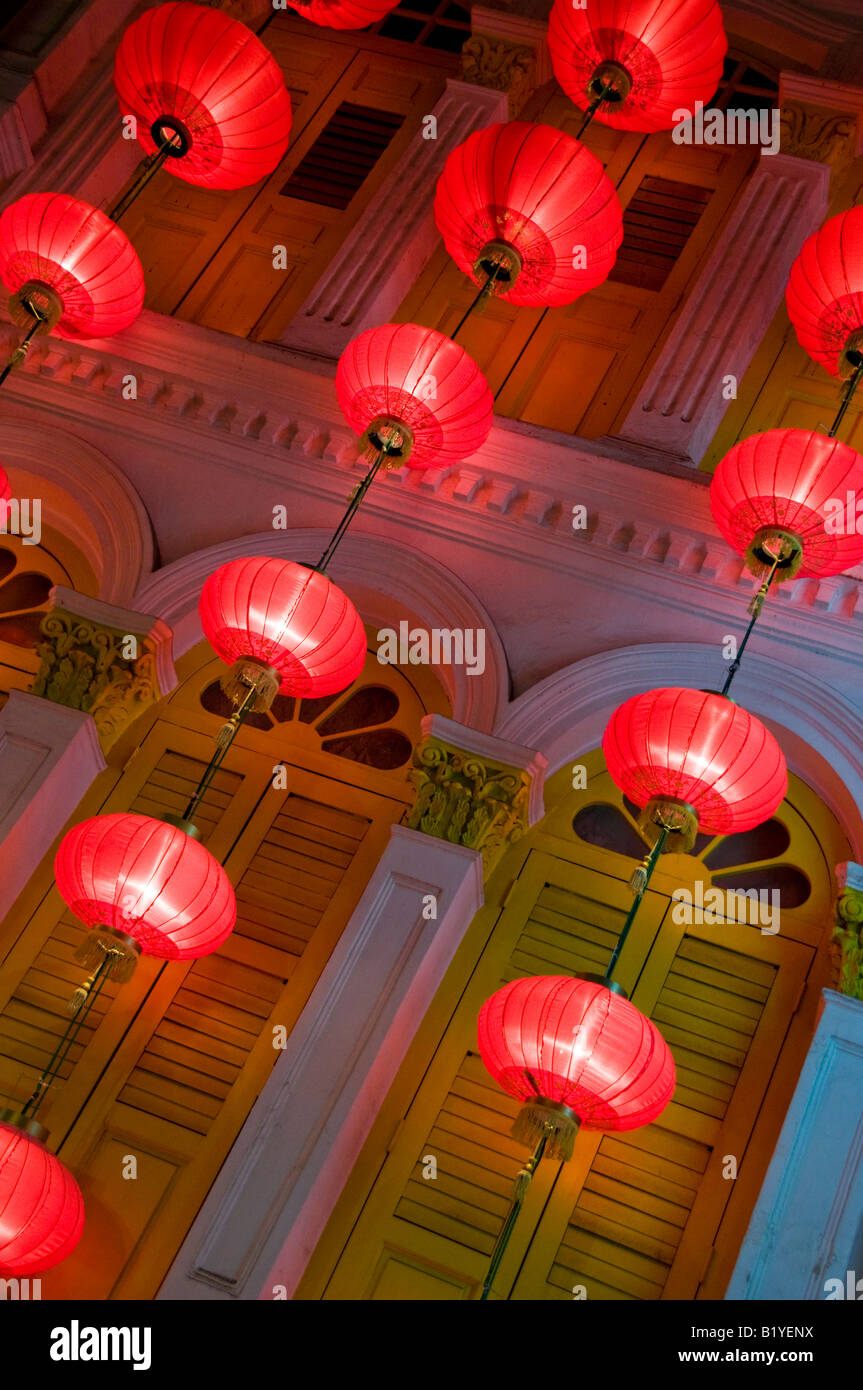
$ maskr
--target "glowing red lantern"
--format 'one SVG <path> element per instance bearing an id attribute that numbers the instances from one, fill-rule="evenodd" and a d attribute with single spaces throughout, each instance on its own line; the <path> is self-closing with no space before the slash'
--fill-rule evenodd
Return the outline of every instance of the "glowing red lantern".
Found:
<path id="1" fill-rule="evenodd" d="M 650 1123 L 661 1114 L 674 1092 L 675 1070 L 671 1053 L 655 1025 L 621 994 L 594 980 L 554 976 L 520 978 L 499 989 L 480 1009 L 477 1043 L 484 1066 L 505 1092 L 526 1103 L 513 1128 L 513 1136 L 532 1147 L 544 1133 L 559 1158 L 569 1158 L 578 1124 L 589 1130 L 627 1131 Z"/>
<path id="2" fill-rule="evenodd" d="M 750 436 L 734 446 L 719 464 L 711 482 L 710 503 L 717 526 L 730 545 L 746 557 L 748 566 L 759 574 L 773 562 L 764 545 L 777 552 L 777 542 L 785 543 L 790 554 L 775 574 L 780 579 L 798 575 L 822 577 L 842 573 L 863 561 L 863 534 L 858 533 L 855 498 L 863 498 L 863 456 L 845 444 L 817 432 L 792 429 L 778 429 Z"/>
<path id="3" fill-rule="evenodd" d="M 566 305 L 604 281 L 612 268 L 623 235 L 622 212 L 617 194 L 599 159 L 572 137 L 547 125 L 511 122 L 476 131 L 450 154 L 437 186 L 434 215 L 448 251 L 460 269 L 481 285 L 497 269 L 493 291 L 514 304 L 533 306 Z"/>
<path id="4" fill-rule="evenodd" d="M 805 242 L 791 269 L 786 295 L 787 309 L 799 341 L 809 356 L 834 376 L 849 377 L 856 363 L 848 361 L 847 352 L 863 350 L 863 207 L 857 206 L 831 218 Z"/>
<path id="5" fill-rule="evenodd" d="M 34 319 L 25 302 L 30 299 L 44 319 L 43 332 L 55 327 L 60 337 L 73 340 L 107 337 L 127 327 L 139 316 L 144 300 L 144 275 L 138 256 L 125 234 L 103 212 L 66 194 L 41 193 L 22 196 L 0 214 L 0 278 L 12 294 L 9 309 L 18 324 L 29 327 Z"/>
<path id="6" fill-rule="evenodd" d="M 273 692 L 302 698 L 313 698 L 342 692 L 358 677 L 365 663 L 367 648 L 362 620 L 349 598 L 322 573 L 293 562 L 265 557 L 252 557 L 231 561 L 214 572 L 205 582 L 199 606 L 204 635 L 224 662 L 268 668 L 273 672 Z"/>
<path id="7" fill-rule="evenodd" d="M 5 516 L 5 503 L 11 499 L 12 494 L 11 483 L 4 469 L 0 466 L 0 517 Z"/>
<path id="8" fill-rule="evenodd" d="M 684 824 L 676 827 L 690 846 L 697 830 L 724 835 L 754 828 L 770 817 L 781 803 L 787 788 L 786 762 L 777 742 L 759 720 L 727 698 L 714 693 L 683 688 L 660 688 L 630 698 L 613 713 L 604 734 L 602 746 L 609 772 L 619 788 L 644 811 L 642 829 L 655 831 L 654 812 L 682 812 Z"/>
<path id="9" fill-rule="evenodd" d="M 150 8 L 126 30 L 116 53 L 114 79 L 121 112 L 135 117 L 139 142 L 149 155 L 169 140 L 173 142 L 166 168 L 177 177 L 197 186 L 227 190 L 250 186 L 273 172 L 286 152 L 291 126 L 291 104 L 280 68 L 258 37 L 248 27 L 217 9 L 183 0 Z"/>
<path id="10" fill-rule="evenodd" d="M 555 0 L 549 20 L 548 42 L 554 74 L 565 93 L 580 109 L 586 109 L 611 82 L 615 87 L 597 110 L 597 119 L 618 129 L 653 132 L 671 128 L 684 112 L 694 115 L 697 100 L 707 105 L 720 83 L 727 43 L 717 0 L 592 0 L 584 7 L 576 7 L 571 0 Z"/>
<path id="11" fill-rule="evenodd" d="M 362 4 L 349 0 L 289 0 L 289 4 L 296 12 L 316 25 L 343 30 L 363 29 L 376 22 L 396 6 L 399 0 L 372 0 L 372 4 L 365 0 Z"/>
<path id="12" fill-rule="evenodd" d="M 350 342 L 339 360 L 336 377 L 338 401 L 351 427 L 376 451 L 387 441 L 391 457 L 415 470 L 454 463 L 470 456 L 485 443 L 493 421 L 493 400 L 485 377 L 464 349 L 437 331 L 406 322 L 368 329 Z"/>
<path id="13" fill-rule="evenodd" d="M 84 1205 L 79 1187 L 67 1168 L 34 1137 L 12 1124 L 0 1122 L 0 1276 L 5 1278 L 30 1276 L 45 1271 L 68 1257 L 78 1244 L 84 1227 Z"/>
<path id="14" fill-rule="evenodd" d="M 72 912 L 90 928 L 107 928 L 131 940 L 130 950 L 168 960 L 195 959 L 217 951 L 231 933 L 236 919 L 235 893 L 222 866 L 202 844 L 177 826 L 144 815 L 122 812 L 96 816 L 73 827 L 63 838 L 55 858 L 55 876 L 58 889 Z"/>

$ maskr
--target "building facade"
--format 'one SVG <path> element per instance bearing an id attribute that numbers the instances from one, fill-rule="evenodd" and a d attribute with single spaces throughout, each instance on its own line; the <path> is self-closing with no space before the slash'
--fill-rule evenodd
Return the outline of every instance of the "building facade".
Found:
<path id="1" fill-rule="evenodd" d="M 43 1277 L 43 1297 L 99 1299 L 476 1299 L 524 1150 L 508 1134 L 517 1107 L 485 1074 L 475 1046 L 478 1007 L 505 978 L 604 970 L 630 903 L 629 875 L 645 848 L 599 750 L 604 726 L 623 699 L 662 684 L 718 688 L 756 584 L 715 529 L 707 498 L 712 469 L 737 439 L 774 427 L 824 428 L 837 409 L 836 383 L 799 346 L 784 307 L 788 272 L 804 241 L 827 217 L 858 204 L 863 190 L 863 20 L 851 0 L 746 0 L 722 6 L 730 50 L 715 106 L 764 112 L 764 143 L 689 143 L 592 124 L 582 139 L 602 160 L 624 207 L 624 242 L 609 281 L 565 309 L 524 309 L 496 298 L 459 333 L 496 397 L 489 442 L 464 463 L 423 472 L 395 468 L 376 479 L 330 570 L 367 626 L 364 673 L 342 697 L 278 703 L 246 722 L 205 795 L 198 826 L 237 890 L 238 926 L 218 953 L 187 964 L 145 957 L 127 985 L 109 981 L 64 1060 L 44 1113 L 51 1145 L 82 1185 L 88 1222 L 77 1252 Z M 220 7 L 257 31 L 283 71 L 295 114 L 289 152 L 269 180 L 232 193 L 195 188 L 160 171 L 121 219 L 145 269 L 147 307 L 131 329 L 99 342 L 43 337 L 0 390 L 0 457 L 20 506 L 18 528 L 0 539 L 0 1103 L 20 1105 L 64 1030 L 83 929 L 53 885 L 53 855 L 66 828 L 102 811 L 182 812 L 228 710 L 197 614 L 201 584 L 225 560 L 265 554 L 314 564 L 367 467 L 334 394 L 335 363 L 351 339 L 374 324 L 410 321 L 451 334 L 476 292 L 447 256 L 431 215 L 435 184 L 448 154 L 473 131 L 512 118 L 578 131 L 580 116 L 550 74 L 546 3 L 402 6 L 363 32 L 327 30 L 264 0 L 235 0 Z M 777 736 L 789 765 L 788 797 L 766 825 L 662 858 L 620 959 L 619 979 L 675 1054 L 678 1088 L 661 1121 L 629 1135 L 580 1134 L 570 1163 L 541 1165 L 495 1284 L 495 1297 L 526 1299 L 819 1299 L 863 1264 L 863 696 L 863 570 L 795 581 L 770 596 L 735 683 L 735 697 Z M 111 76 L 119 36 L 144 7 L 122 0 L 30 0 L 0 26 L 0 171 L 3 207 L 31 191 L 67 192 L 109 211 L 135 179 L 142 151 L 125 136 Z M 780 925 L 676 920 L 674 889 L 702 884 L 780 893 Z M 380 660 L 384 632 L 460 633 L 467 660 Z M 851 404 L 841 438 L 863 448 L 860 405 Z M 4 314 L 0 335 L 7 356 L 21 333 Z"/>

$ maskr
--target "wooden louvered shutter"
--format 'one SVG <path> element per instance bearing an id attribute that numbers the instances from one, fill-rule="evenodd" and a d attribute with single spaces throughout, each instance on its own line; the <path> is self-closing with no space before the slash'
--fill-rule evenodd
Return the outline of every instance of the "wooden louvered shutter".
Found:
<path id="1" fill-rule="evenodd" d="M 657 1020 L 674 1052 L 679 1074 L 675 1097 L 659 1122 L 629 1135 L 581 1134 L 569 1165 L 540 1164 L 494 1288 L 496 1296 L 518 1299 L 573 1298 L 573 1286 L 585 1285 L 588 1298 L 694 1298 L 732 1184 L 721 1177 L 725 1154 L 742 1163 L 751 1129 L 814 952 L 807 946 L 766 936 L 749 927 L 685 928 L 672 924 L 669 899 L 651 887 L 622 955 L 618 977 L 628 985 L 637 979 L 632 1001 Z M 324 1296 L 330 1298 L 476 1298 L 526 1150 L 508 1136 L 518 1106 L 492 1082 L 476 1053 L 476 1016 L 481 1003 L 501 982 L 526 974 L 602 971 L 607 964 L 629 900 L 628 886 L 588 865 L 576 865 L 533 850 L 492 933 Z M 430 1156 L 437 1162 L 437 1177 L 428 1177 Z"/>
<path id="2" fill-rule="evenodd" d="M 287 762 L 287 789 L 273 789 L 273 759 L 235 745 L 217 773 L 196 820 L 205 843 L 222 860 L 237 889 L 238 919 L 233 934 L 216 955 L 184 964 L 142 958 L 130 983 L 107 985 L 71 1052 L 41 1116 L 51 1132 L 51 1144 L 79 1178 L 88 1213 L 84 1237 L 73 1257 L 44 1276 L 43 1297 L 152 1298 L 276 1058 L 273 1029 L 281 1024 L 289 1034 L 378 859 L 402 803 Z M 67 1023 L 66 1002 L 83 973 L 71 955 L 84 933 L 52 887 L 19 936 L 0 973 L 0 1104 L 21 1103 Z M 159 721 L 102 809 L 130 808 L 151 815 L 182 811 L 211 754 L 209 738 Z"/>

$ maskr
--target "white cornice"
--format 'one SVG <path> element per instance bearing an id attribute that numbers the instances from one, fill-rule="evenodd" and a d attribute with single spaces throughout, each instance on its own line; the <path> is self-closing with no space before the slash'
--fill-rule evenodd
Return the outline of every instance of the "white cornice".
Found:
<path id="1" fill-rule="evenodd" d="M 517 560 L 602 590 L 609 604 L 631 604 L 648 584 L 651 602 L 716 623 L 737 622 L 754 582 L 714 530 L 704 475 L 667 476 L 611 456 L 614 440 L 597 444 L 524 428 L 501 419 L 482 450 L 456 468 L 419 473 L 402 468 L 375 483 L 355 524 L 354 536 L 383 535 L 434 555 L 441 544 L 470 547 L 476 554 Z M 306 362 L 282 351 L 146 313 L 130 331 L 101 343 L 71 344 L 55 338 L 40 342 L 25 366 L 5 383 L 2 407 L 43 424 L 49 418 L 73 434 L 90 433 L 104 448 L 121 439 L 127 450 L 136 442 L 173 460 L 179 473 L 206 460 L 208 484 L 227 493 L 253 478 L 277 480 L 295 502 L 295 524 L 307 524 L 308 506 L 330 509 L 334 522 L 363 466 L 335 398 L 332 364 Z M 856 578 L 843 576 L 822 581 L 804 580 L 783 587 L 765 609 L 758 634 L 790 644 L 799 654 L 819 650 L 851 672 L 863 661 L 863 612 Z M 122 400 L 122 379 L 132 374 L 138 381 L 138 399 Z M 572 531 L 575 505 L 587 507 L 587 531 Z M 172 477 L 163 479 L 169 502 Z"/>

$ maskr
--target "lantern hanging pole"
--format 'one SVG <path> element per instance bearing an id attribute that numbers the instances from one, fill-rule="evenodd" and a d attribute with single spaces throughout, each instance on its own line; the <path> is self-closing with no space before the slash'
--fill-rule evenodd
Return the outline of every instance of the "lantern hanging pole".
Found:
<path id="1" fill-rule="evenodd" d="M 259 693 L 256 685 L 251 685 L 245 697 L 222 727 L 217 736 L 217 747 L 206 768 L 191 799 L 184 810 L 182 817 L 183 822 L 190 822 L 217 771 L 225 757 L 247 715 L 252 712 L 251 708 Z"/>
<path id="2" fill-rule="evenodd" d="M 119 953 L 107 948 L 101 962 L 73 996 L 73 1002 L 78 994 L 84 995 L 83 1005 L 78 1008 L 61 1037 L 50 1060 L 41 1074 L 31 1095 L 20 1111 L 21 1119 L 33 1120 L 50 1086 L 57 1076 L 65 1058 L 80 1029 L 96 1001 L 106 980 L 109 976 L 115 955 Z"/>
<path id="3" fill-rule="evenodd" d="M 11 371 L 22 363 L 26 357 L 32 344 L 32 340 L 42 324 L 47 321 L 46 316 L 40 315 L 31 299 L 26 299 L 26 307 L 34 321 L 25 336 L 14 350 L 5 366 L 0 374 L 0 387 L 5 382 Z"/>
<path id="4" fill-rule="evenodd" d="M 839 427 L 849 407 L 850 403 L 863 375 L 863 352 L 856 351 L 848 356 L 854 365 L 854 371 L 846 383 L 839 409 L 828 433 L 828 437 L 835 438 Z"/>
<path id="5" fill-rule="evenodd" d="M 501 268 L 499 261 L 494 266 L 468 308 L 449 337 L 454 341 L 469 317 L 480 304 L 492 294 L 494 284 Z"/>
<path id="6" fill-rule="evenodd" d="M 633 885 L 637 882 L 637 889 L 622 929 L 603 978 L 603 983 L 609 984 L 626 939 L 631 928 L 659 858 L 662 852 L 668 835 L 672 827 L 662 822 L 660 833 L 653 847 L 633 875 L 632 881 Z"/>
<path id="7" fill-rule="evenodd" d="M 575 138 L 579 140 L 592 121 L 597 112 L 610 95 L 618 93 L 614 81 L 599 83 L 599 91 L 594 99 L 586 109 L 584 119 L 576 134 Z"/>
<path id="8" fill-rule="evenodd" d="M 479 1301 L 487 1300 L 513 1230 L 522 1207 L 533 1175 L 543 1155 L 547 1142 L 547 1135 L 542 1135 L 531 1157 L 516 1176 L 511 1204 L 495 1244 Z"/>
<path id="9" fill-rule="evenodd" d="M 364 478 L 354 490 L 347 508 L 340 522 L 318 562 L 313 568 L 322 575 L 334 555 L 364 497 L 390 450 L 388 440 L 382 440 L 380 449 Z"/>
<path id="10" fill-rule="evenodd" d="M 148 156 L 142 171 L 131 188 L 115 205 L 107 215 L 117 223 L 172 153 L 178 155 L 185 152 L 182 148 L 183 142 L 177 133 L 172 133 L 170 137 L 161 139 L 159 150 Z"/>
<path id="11" fill-rule="evenodd" d="M 734 678 L 741 665 L 742 657 L 750 636 L 761 613 L 766 598 L 783 556 L 782 546 L 779 551 L 774 557 L 772 564 L 760 588 L 750 603 L 749 608 L 752 616 L 737 652 L 736 656 L 730 665 L 726 679 L 721 691 L 721 695 L 727 695 Z"/>

